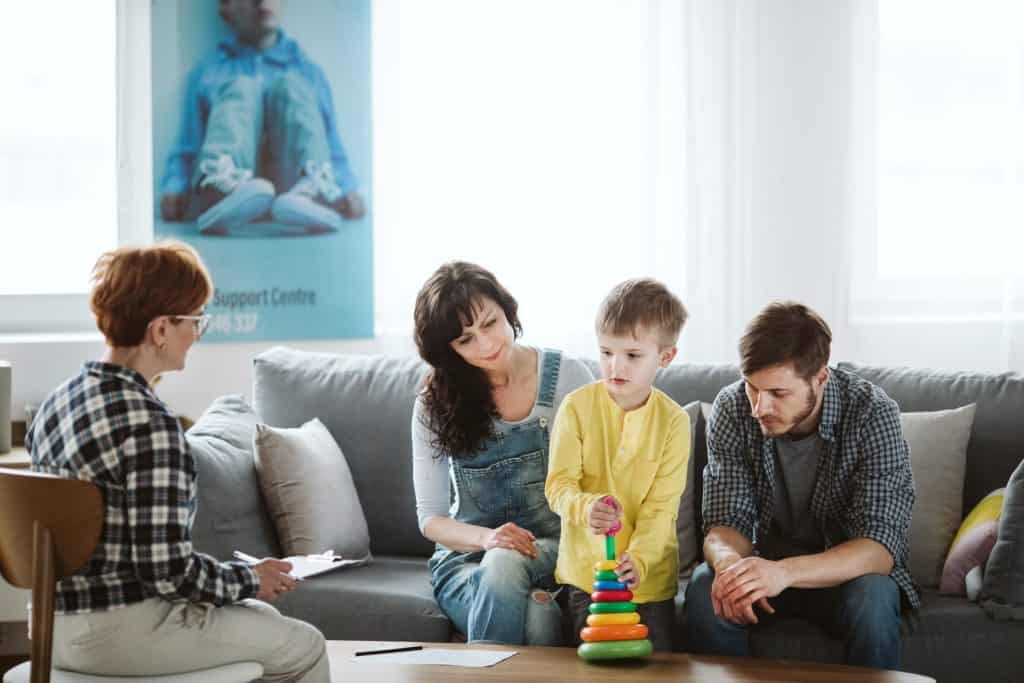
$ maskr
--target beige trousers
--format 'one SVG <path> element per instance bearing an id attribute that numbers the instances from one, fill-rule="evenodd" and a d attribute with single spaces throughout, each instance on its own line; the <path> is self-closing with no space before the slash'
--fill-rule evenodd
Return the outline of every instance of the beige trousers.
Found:
<path id="1" fill-rule="evenodd" d="M 123 608 L 73 615 L 55 616 L 53 662 L 56 667 L 91 674 L 130 676 L 179 673 L 242 661 L 254 661 L 262 664 L 265 671 L 263 680 L 284 683 L 329 683 L 330 677 L 324 637 L 316 628 L 305 622 L 283 616 L 271 605 L 257 600 L 246 600 L 234 605 L 215 607 L 207 603 L 169 602 L 159 598 L 152 598 Z"/>

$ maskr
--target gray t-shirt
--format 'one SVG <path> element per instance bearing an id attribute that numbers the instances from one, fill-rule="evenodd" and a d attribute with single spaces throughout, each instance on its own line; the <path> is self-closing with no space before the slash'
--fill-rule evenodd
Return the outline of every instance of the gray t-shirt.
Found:
<path id="1" fill-rule="evenodd" d="M 778 438 L 775 442 L 775 486 L 773 506 L 773 522 L 759 550 L 762 556 L 773 559 L 823 552 L 826 546 L 825 537 L 817 527 L 810 509 L 818 466 L 825 444 L 818 432 L 814 433 L 798 439 Z"/>
<path id="2" fill-rule="evenodd" d="M 415 402 L 412 420 L 413 475 L 418 522 L 421 533 L 428 518 L 435 516 L 449 517 L 450 495 L 450 471 L 448 457 L 435 457 L 439 454 L 431 444 L 433 433 L 424 425 L 425 409 L 421 396 Z M 563 398 L 576 389 L 594 381 L 594 377 L 584 363 L 563 353 L 560 365 L 553 405 L 549 407 L 541 406 L 535 401 L 530 413 L 522 420 L 514 422 L 495 420 L 495 430 L 501 432 L 516 424 L 543 417 L 552 423 Z M 536 354 L 539 392 L 543 369 L 543 350 L 529 346 Z"/>

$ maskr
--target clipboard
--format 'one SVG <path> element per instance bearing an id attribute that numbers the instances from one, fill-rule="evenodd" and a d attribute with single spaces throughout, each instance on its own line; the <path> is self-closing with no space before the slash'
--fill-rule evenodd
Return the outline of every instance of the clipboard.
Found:
<path id="1" fill-rule="evenodd" d="M 357 566 L 367 564 L 372 556 L 368 553 L 365 557 L 357 559 L 345 559 L 331 550 L 327 550 L 322 553 L 280 558 L 292 564 L 291 576 L 297 580 L 301 580 L 346 567 Z M 259 559 L 236 550 L 233 554 L 236 558 L 251 564 L 258 563 Z"/>

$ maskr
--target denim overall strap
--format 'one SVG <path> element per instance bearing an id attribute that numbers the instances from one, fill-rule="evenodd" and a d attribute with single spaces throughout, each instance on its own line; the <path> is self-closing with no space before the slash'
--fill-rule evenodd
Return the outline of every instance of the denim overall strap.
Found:
<path id="1" fill-rule="evenodd" d="M 553 407 L 561 365 L 562 354 L 559 350 L 542 349 L 543 358 L 541 371 L 540 388 L 538 394 L 537 405 L 548 408 Z"/>

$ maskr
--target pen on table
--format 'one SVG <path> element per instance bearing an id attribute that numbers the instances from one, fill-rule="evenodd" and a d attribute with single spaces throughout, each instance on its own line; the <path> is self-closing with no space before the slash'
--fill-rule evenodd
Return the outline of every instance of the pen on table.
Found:
<path id="1" fill-rule="evenodd" d="M 233 556 L 238 559 L 250 564 L 258 564 L 261 560 L 252 556 L 237 550 L 233 551 Z M 303 581 L 302 577 L 293 577 L 297 581 Z"/>
<path id="2" fill-rule="evenodd" d="M 379 654 L 396 653 L 422 650 L 424 646 L 418 645 L 414 645 L 410 646 L 405 646 L 392 648 L 373 650 L 356 651 L 353 656 L 366 656 Z"/>

